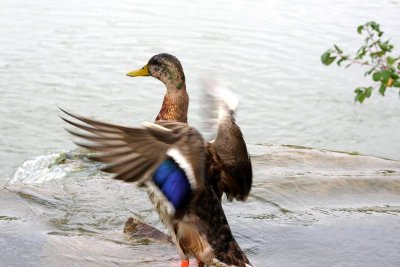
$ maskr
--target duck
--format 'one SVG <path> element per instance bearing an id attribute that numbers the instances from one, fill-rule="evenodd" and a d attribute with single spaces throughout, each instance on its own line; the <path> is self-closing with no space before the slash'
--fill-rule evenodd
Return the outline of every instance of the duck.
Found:
<path id="1" fill-rule="evenodd" d="M 252 182 L 252 174 L 250 158 L 240 129 L 235 122 L 234 110 L 228 101 L 223 102 L 219 109 L 218 133 L 213 141 L 205 141 L 199 132 L 187 124 L 187 117 L 189 102 L 183 69 L 178 59 L 170 54 L 160 54 L 152 57 L 145 66 L 126 75 L 134 77 L 151 76 L 163 82 L 167 89 L 159 112 L 154 123 L 145 123 L 141 128 L 129 127 L 98 121 L 61 110 L 69 118 L 61 117 L 76 130 L 66 130 L 87 143 L 77 142 L 79 146 L 101 153 L 89 158 L 108 164 L 101 170 L 114 174 L 115 179 L 127 182 L 135 182 L 146 188 L 149 198 L 155 207 L 161 221 L 165 225 L 180 256 L 182 267 L 189 267 L 189 257 L 195 257 L 199 266 L 252 266 L 233 236 L 221 204 L 222 195 L 226 194 L 228 200 L 236 199 L 243 201 L 248 197 Z"/>
<path id="2" fill-rule="evenodd" d="M 221 198 L 224 193 L 229 201 L 235 199 L 242 201 L 246 200 L 250 192 L 252 183 L 252 169 L 250 157 L 240 127 L 236 124 L 234 114 L 237 103 L 232 97 L 224 95 L 220 97 L 221 103 L 224 108 L 220 107 L 217 134 L 213 141 L 206 142 L 208 176 L 215 192 Z M 154 121 L 162 120 L 187 123 L 187 118 L 189 102 L 189 98 L 186 89 L 185 75 L 181 63 L 175 56 L 165 53 L 152 56 L 146 65 L 139 69 L 126 73 L 129 77 L 151 76 L 161 81 L 165 85 L 166 90 L 162 104 L 159 112 Z"/>

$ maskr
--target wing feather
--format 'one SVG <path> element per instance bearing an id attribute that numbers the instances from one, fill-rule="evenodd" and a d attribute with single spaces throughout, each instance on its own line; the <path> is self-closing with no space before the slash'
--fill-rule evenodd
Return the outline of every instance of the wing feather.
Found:
<path id="1" fill-rule="evenodd" d="M 81 142 L 76 142 L 77 145 L 102 153 L 94 156 L 90 156 L 91 159 L 109 164 L 102 169 L 102 171 L 115 174 L 115 179 L 123 180 L 129 182 L 134 182 L 149 178 L 147 174 L 154 172 L 157 167 L 166 159 L 168 150 L 176 145 L 180 140 L 188 131 L 191 128 L 182 123 L 160 122 L 157 124 L 146 124 L 144 128 L 132 128 L 98 121 L 70 113 L 62 109 L 60 110 L 76 121 L 62 117 L 65 122 L 75 127 L 79 131 L 65 129 L 70 133 L 81 140 L 87 141 L 87 143 Z"/>
<path id="2" fill-rule="evenodd" d="M 207 154 L 208 152 L 209 167 L 211 182 L 217 194 L 221 197 L 223 192 L 226 194 L 229 200 L 235 199 L 244 201 L 247 198 L 250 192 L 252 183 L 252 169 L 251 162 L 242 133 L 239 127 L 235 122 L 232 111 L 228 109 L 225 109 L 219 119 L 218 132 L 216 139 L 212 142 L 206 144 Z"/>
<path id="3" fill-rule="evenodd" d="M 89 155 L 89 159 L 97 161 L 106 163 L 110 163 L 115 162 L 118 158 L 122 158 L 130 156 L 132 153 L 130 149 L 128 149 L 120 152 L 116 151 L 113 152 L 115 153 L 98 154 L 90 156 Z"/>
<path id="4" fill-rule="evenodd" d="M 116 132 L 112 130 L 108 130 L 104 129 L 101 130 L 90 126 L 86 126 L 78 123 L 76 123 L 72 121 L 62 117 L 60 117 L 61 119 L 70 124 L 76 127 L 85 131 L 90 132 L 94 134 L 100 135 L 105 134 L 114 134 L 119 133 L 121 132 Z"/>
<path id="5" fill-rule="evenodd" d="M 123 180 L 127 182 L 133 182 L 141 180 L 143 178 L 149 178 L 145 176 L 147 175 L 145 174 L 153 172 L 159 163 L 157 165 L 152 162 L 146 161 L 142 162 L 144 163 L 138 164 L 132 164 L 128 171 L 122 172 L 118 172 L 116 176 L 114 178 L 119 180 Z"/>
<path id="6" fill-rule="evenodd" d="M 104 132 L 123 133 L 121 132 L 128 131 L 134 131 L 138 130 L 137 128 L 133 128 L 122 126 L 119 125 L 106 123 L 90 119 L 86 117 L 81 116 L 70 113 L 60 108 L 61 111 L 70 116 L 95 128 Z"/>

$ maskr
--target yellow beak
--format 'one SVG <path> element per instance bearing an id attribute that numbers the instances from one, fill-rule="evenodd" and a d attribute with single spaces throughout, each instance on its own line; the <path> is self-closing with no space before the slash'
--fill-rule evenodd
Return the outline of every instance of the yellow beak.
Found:
<path id="1" fill-rule="evenodd" d="M 149 76 L 148 65 L 145 65 L 143 68 L 136 70 L 130 72 L 125 75 L 132 77 L 143 76 Z"/>

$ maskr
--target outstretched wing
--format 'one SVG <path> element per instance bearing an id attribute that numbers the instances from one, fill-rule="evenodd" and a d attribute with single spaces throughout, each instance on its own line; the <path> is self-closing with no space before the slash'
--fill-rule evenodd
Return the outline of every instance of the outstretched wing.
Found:
<path id="1" fill-rule="evenodd" d="M 75 119 L 61 118 L 66 122 L 82 131 L 65 129 L 73 135 L 89 142 L 85 143 L 79 142 L 78 145 L 101 153 L 89 158 L 109 164 L 101 170 L 106 172 L 115 174 L 114 178 L 128 182 L 142 181 L 147 178 L 151 177 L 162 164 L 165 161 L 170 158 L 184 171 L 192 186 L 196 186 L 199 184 L 204 184 L 202 172 L 204 169 L 204 161 L 201 153 L 204 149 L 203 140 L 198 132 L 193 128 L 184 123 L 159 121 L 157 124 L 149 123 L 145 124 L 143 128 L 134 128 L 101 122 L 84 117 L 72 114 L 62 110 L 66 114 Z"/>
<path id="2" fill-rule="evenodd" d="M 245 200 L 248 196 L 251 189 L 252 181 L 252 170 L 251 161 L 240 129 L 236 124 L 233 117 L 229 116 L 219 122 L 218 134 L 215 140 L 206 144 L 206 150 L 208 155 L 209 175 L 212 184 L 218 196 L 221 197 L 224 192 L 226 194 L 228 199 L 231 200 L 234 198 L 238 200 Z"/>
<path id="3" fill-rule="evenodd" d="M 250 193 L 252 182 L 252 171 L 251 162 L 243 136 L 239 126 L 235 123 L 234 114 L 238 101 L 234 94 L 225 88 L 220 86 L 217 81 L 208 81 L 204 84 L 206 93 L 208 91 L 208 103 L 214 103 L 214 107 L 210 110 L 218 110 L 217 136 L 213 141 L 206 143 L 206 148 L 208 156 L 208 173 L 209 180 L 218 196 L 221 197 L 225 192 L 229 200 L 235 199 L 240 200 L 245 200 Z"/>

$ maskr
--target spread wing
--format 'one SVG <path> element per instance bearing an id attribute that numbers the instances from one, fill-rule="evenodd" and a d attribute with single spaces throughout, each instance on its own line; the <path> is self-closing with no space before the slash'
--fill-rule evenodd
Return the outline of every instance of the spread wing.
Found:
<path id="1" fill-rule="evenodd" d="M 214 103 L 214 107 L 210 110 L 218 110 L 217 136 L 213 141 L 206 143 L 208 171 L 209 182 L 213 185 L 214 190 L 220 198 L 225 192 L 229 200 L 235 199 L 240 200 L 245 200 L 250 193 L 252 182 L 252 168 L 250 159 L 242 133 L 235 121 L 234 114 L 238 101 L 234 94 L 225 88 L 221 87 L 216 81 L 206 81 L 205 90 L 208 94 L 207 103 Z"/>
<path id="2" fill-rule="evenodd" d="M 208 156 L 209 173 L 210 181 L 219 197 L 224 193 L 226 194 L 228 199 L 231 200 L 234 198 L 238 200 L 245 200 L 250 193 L 252 182 L 252 168 L 250 158 L 248 154 L 246 145 L 239 127 L 236 124 L 233 117 L 227 117 L 219 122 L 218 134 L 215 140 L 206 144 L 206 148 Z"/>
<path id="3" fill-rule="evenodd" d="M 61 118 L 66 122 L 77 128 L 73 130 L 65 129 L 75 136 L 86 141 L 77 143 L 78 145 L 101 153 L 90 158 L 97 161 L 103 162 L 108 164 L 102 171 L 115 174 L 114 178 L 128 182 L 142 181 L 153 178 L 153 174 L 157 171 L 164 161 L 172 160 L 175 165 L 168 165 L 168 171 L 176 165 L 184 172 L 184 175 L 193 188 L 204 184 L 204 142 L 200 134 L 193 128 L 184 123 L 159 121 L 157 124 L 149 123 L 142 128 L 134 128 L 101 122 L 80 116 L 72 114 L 62 110 L 69 118 Z"/>

